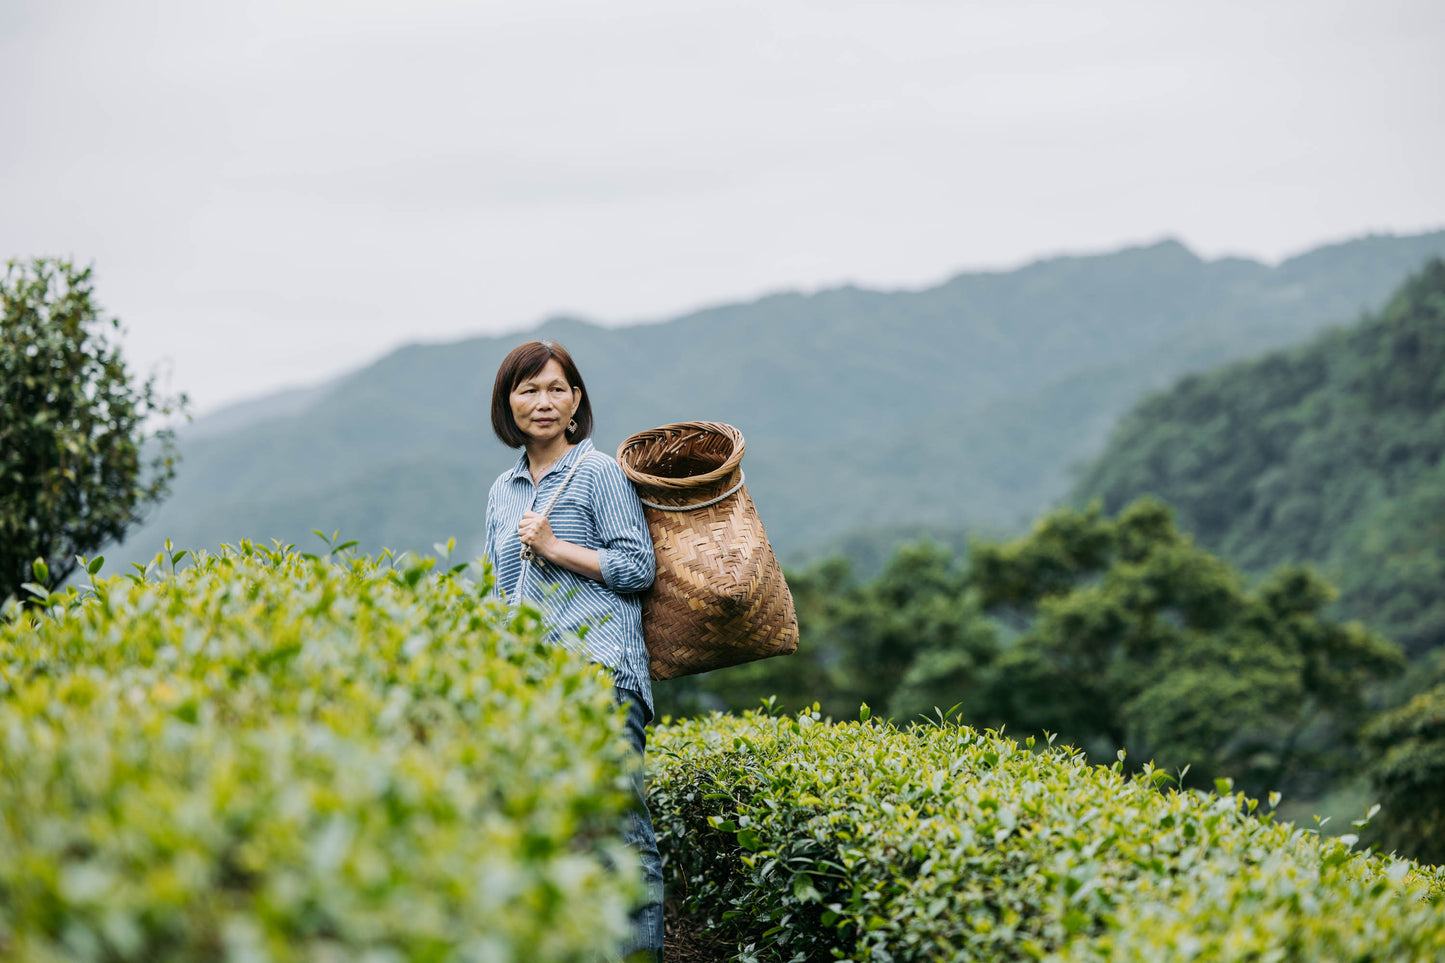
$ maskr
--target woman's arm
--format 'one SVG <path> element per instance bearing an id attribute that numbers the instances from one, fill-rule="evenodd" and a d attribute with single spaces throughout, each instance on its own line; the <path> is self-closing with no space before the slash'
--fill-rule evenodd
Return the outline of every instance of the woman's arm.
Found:
<path id="1" fill-rule="evenodd" d="M 609 459 L 598 459 L 599 465 L 592 494 L 591 507 L 601 547 L 594 550 L 557 538 L 545 516 L 531 512 L 525 513 L 519 527 L 519 537 L 544 559 L 605 585 L 615 593 L 639 593 L 651 585 L 655 574 L 654 550 L 638 496 L 617 465 Z"/>
<path id="2" fill-rule="evenodd" d="M 524 544 L 531 544 L 537 555 L 549 562 L 560 566 L 592 580 L 605 583 L 598 550 L 592 549 L 556 537 L 545 517 L 537 513 L 528 511 L 524 515 L 518 531 Z"/>
<path id="3" fill-rule="evenodd" d="M 593 504 L 600 541 L 599 560 L 603 583 L 616 593 L 640 593 L 651 586 L 655 576 L 655 551 L 641 503 L 636 491 L 615 461 L 604 457 L 599 459 L 600 469 L 597 474 L 596 493 Z"/>

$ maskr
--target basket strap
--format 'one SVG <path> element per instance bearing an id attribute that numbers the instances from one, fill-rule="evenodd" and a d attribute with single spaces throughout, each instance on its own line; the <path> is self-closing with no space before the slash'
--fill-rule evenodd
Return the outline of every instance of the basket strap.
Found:
<path id="1" fill-rule="evenodd" d="M 523 545 L 520 552 L 522 563 L 513 597 L 513 606 L 519 605 L 523 599 L 523 591 L 532 561 L 537 557 L 528 545 Z M 551 511 L 567 487 L 578 468 L 590 452 L 580 457 L 571 467 L 557 490 L 551 498 L 542 514 L 544 518 L 548 517 Z"/>
<path id="2" fill-rule="evenodd" d="M 708 507 L 724 500 L 739 491 L 745 482 L 745 474 L 740 470 L 740 479 L 738 483 L 722 494 L 712 499 L 698 503 L 679 506 L 667 506 L 648 501 L 639 497 L 641 504 L 647 507 L 668 512 L 683 512 Z"/>

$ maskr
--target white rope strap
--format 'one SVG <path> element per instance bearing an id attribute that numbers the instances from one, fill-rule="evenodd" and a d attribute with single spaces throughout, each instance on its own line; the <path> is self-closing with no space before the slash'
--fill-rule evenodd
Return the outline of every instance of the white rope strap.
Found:
<path id="1" fill-rule="evenodd" d="M 530 545 L 522 545 L 520 553 L 522 564 L 518 574 L 516 589 L 513 595 L 514 605 L 519 604 L 524 597 L 524 588 L 532 562 L 538 558 Z M 548 517 L 552 509 L 556 504 L 572 479 L 588 452 L 574 462 L 558 489 L 552 496 L 542 514 L 544 518 Z"/>
<path id="2" fill-rule="evenodd" d="M 708 507 L 724 500 L 739 491 L 745 482 L 745 474 L 740 471 L 740 479 L 737 484 L 722 494 L 710 500 L 698 503 L 679 506 L 672 506 L 662 505 L 639 498 L 642 504 L 647 507 L 668 512 L 683 512 Z"/>

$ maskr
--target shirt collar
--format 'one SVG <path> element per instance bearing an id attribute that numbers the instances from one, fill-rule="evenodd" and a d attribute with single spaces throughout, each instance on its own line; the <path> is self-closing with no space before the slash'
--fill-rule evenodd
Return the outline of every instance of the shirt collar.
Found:
<path id="1" fill-rule="evenodd" d="M 555 463 L 542 477 L 538 484 L 547 477 L 559 470 L 568 468 L 580 458 L 595 448 L 590 438 L 584 438 Z M 531 476 L 526 452 L 524 448 L 510 475 L 512 481 L 524 479 L 530 482 Z"/>

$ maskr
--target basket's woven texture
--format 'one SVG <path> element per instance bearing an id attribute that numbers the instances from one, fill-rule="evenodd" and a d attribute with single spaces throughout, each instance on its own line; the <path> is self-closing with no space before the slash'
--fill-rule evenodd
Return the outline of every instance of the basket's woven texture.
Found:
<path id="1" fill-rule="evenodd" d="M 667 679 L 796 651 L 798 631 L 793 599 L 740 473 L 744 447 L 743 435 L 730 425 L 708 422 L 671 424 L 630 436 L 618 449 L 618 461 L 644 501 L 672 508 L 701 505 L 736 489 L 713 504 L 681 511 L 644 507 L 656 553 L 657 573 L 653 588 L 644 599 L 643 628 L 653 679 Z"/>

